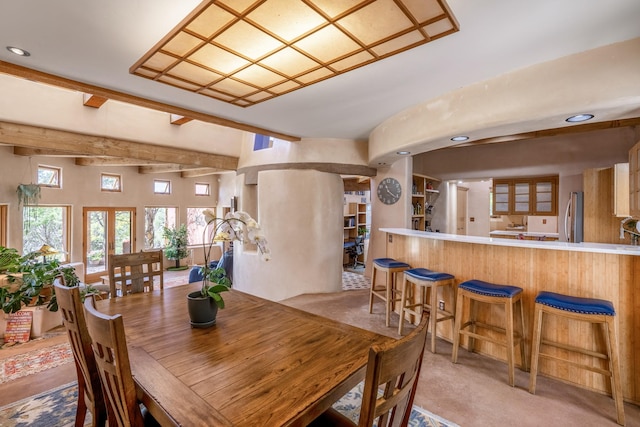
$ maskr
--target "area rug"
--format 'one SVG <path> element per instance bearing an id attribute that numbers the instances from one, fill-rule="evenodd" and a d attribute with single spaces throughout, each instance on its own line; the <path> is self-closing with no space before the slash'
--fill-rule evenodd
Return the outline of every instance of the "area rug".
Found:
<path id="1" fill-rule="evenodd" d="M 0 360 L 0 384 L 55 367 L 68 363 L 73 362 L 73 355 L 70 347 L 68 343 L 62 343 L 53 346 L 29 352 L 8 357 Z"/>
<path id="2" fill-rule="evenodd" d="M 35 427 L 70 426 L 74 425 L 77 396 L 77 384 L 73 382 L 0 408 L 0 427 Z M 414 406 L 411 415 L 409 426 L 414 427 L 459 427 L 458 425 L 443 419 L 421 408 Z M 335 409 L 357 422 L 362 394 L 362 383 L 346 395 L 334 405 Z"/>
<path id="3" fill-rule="evenodd" d="M 368 289 L 370 286 L 370 282 L 368 278 L 361 274 L 354 273 L 346 271 L 343 271 L 342 276 L 342 289 L 347 290 Z"/>

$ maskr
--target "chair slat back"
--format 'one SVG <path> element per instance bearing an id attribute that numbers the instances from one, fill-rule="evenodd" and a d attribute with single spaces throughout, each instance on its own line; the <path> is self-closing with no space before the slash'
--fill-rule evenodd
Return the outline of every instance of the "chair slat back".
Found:
<path id="1" fill-rule="evenodd" d="M 115 425 L 122 427 L 143 425 L 143 416 L 137 399 L 135 384 L 132 376 L 125 336 L 123 320 L 121 315 L 109 316 L 97 311 L 92 297 L 86 297 L 84 306 L 87 327 L 92 340 L 92 345 L 106 401 L 110 426 Z"/>
<path id="2" fill-rule="evenodd" d="M 429 315 L 424 313 L 420 323 L 410 334 L 399 340 L 383 346 L 374 346 L 370 349 L 366 375 L 363 392 L 363 399 L 358 426 L 373 426 L 374 420 L 378 419 L 378 426 L 406 426 L 409 420 L 421 367 L 428 327 Z M 377 396 L 382 388 L 382 394 Z"/>
<path id="3" fill-rule="evenodd" d="M 67 331 L 69 340 L 77 370 L 78 394 L 79 400 L 77 422 L 81 419 L 83 423 L 87 406 L 91 412 L 93 419 L 92 426 L 105 426 L 107 415 L 99 375 L 91 343 L 91 339 L 86 325 L 83 306 L 81 300 L 79 287 L 67 287 L 64 283 L 64 277 L 60 275 L 57 279 L 58 283 L 54 283 L 54 288 L 59 309 L 63 319 L 63 323 Z"/>
<path id="4" fill-rule="evenodd" d="M 163 274 L 163 253 L 161 249 L 155 251 L 145 251 L 134 253 L 117 255 L 113 254 L 109 254 L 109 274 L 110 294 L 111 298 L 116 298 L 118 289 L 120 289 L 123 297 L 129 293 L 143 292 L 147 290 L 151 291 L 154 290 L 154 281 L 157 276 L 160 289 L 164 289 Z"/>

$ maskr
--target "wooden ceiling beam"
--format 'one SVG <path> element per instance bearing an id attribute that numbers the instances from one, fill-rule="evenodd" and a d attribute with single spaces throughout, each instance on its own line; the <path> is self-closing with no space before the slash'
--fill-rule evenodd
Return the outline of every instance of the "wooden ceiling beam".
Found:
<path id="1" fill-rule="evenodd" d="M 220 173 L 225 171 L 220 170 L 212 168 L 202 168 L 200 169 L 187 170 L 182 172 L 181 173 L 181 177 L 184 178 L 194 178 L 198 177 L 211 175 Z"/>
<path id="2" fill-rule="evenodd" d="M 0 142 L 31 148 L 54 149 L 69 152 L 73 152 L 79 155 L 108 156 L 146 160 L 162 163 L 182 164 L 215 168 L 226 170 L 236 170 L 238 166 L 238 158 L 234 157 L 141 143 L 99 136 L 89 135 L 13 123 L 0 121 Z"/>
<path id="3" fill-rule="evenodd" d="M 197 120 L 239 130 L 271 136 L 283 140 L 294 142 L 300 141 L 300 137 L 281 133 L 212 115 L 167 104 L 109 89 L 73 80 L 31 69 L 4 61 L 0 61 L 0 72 L 18 77 L 67 89 L 83 92 L 142 107 L 187 117 Z"/>
<path id="4" fill-rule="evenodd" d="M 170 114 L 170 123 L 174 125 L 183 125 L 193 120 L 190 118 L 174 114 Z"/>
<path id="5" fill-rule="evenodd" d="M 100 108 L 108 99 L 108 98 L 91 94 L 84 93 L 83 96 L 83 105 L 89 107 L 96 108 Z"/>
<path id="6" fill-rule="evenodd" d="M 212 173 L 225 171 L 224 169 L 214 168 L 203 168 L 200 166 L 177 164 L 165 164 L 161 165 L 146 165 L 138 167 L 138 173 L 143 174 L 148 174 L 169 173 L 174 172 L 203 171 L 207 170 L 207 174 Z"/>
<path id="7" fill-rule="evenodd" d="M 65 152 L 58 150 L 53 149 L 33 148 L 28 147 L 15 146 L 13 149 L 13 154 L 20 156 L 26 156 L 30 157 L 35 156 L 60 157 L 73 157 L 77 156 L 77 153 L 71 152 Z"/>
<path id="8" fill-rule="evenodd" d="M 158 165 L 162 163 L 160 163 L 153 161 L 127 158 L 105 157 L 76 157 L 75 164 L 79 166 L 133 166 L 154 165 Z"/>

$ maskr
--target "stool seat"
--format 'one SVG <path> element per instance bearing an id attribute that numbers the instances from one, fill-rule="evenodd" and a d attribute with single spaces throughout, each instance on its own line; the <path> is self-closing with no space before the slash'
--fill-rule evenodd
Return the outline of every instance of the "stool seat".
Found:
<path id="1" fill-rule="evenodd" d="M 378 265 L 380 267 L 385 268 L 389 268 L 393 269 L 398 268 L 410 268 L 410 265 L 406 263 L 399 261 L 396 260 L 392 258 L 378 258 L 373 260 L 374 264 Z"/>
<path id="2" fill-rule="evenodd" d="M 438 281 L 454 279 L 453 275 L 446 273 L 437 272 L 424 268 L 414 268 L 405 271 L 404 274 L 408 275 L 414 278 L 421 280 L 425 280 L 434 282 Z"/>
<path id="3" fill-rule="evenodd" d="M 463 289 L 478 294 L 493 297 L 511 298 L 522 292 L 522 288 L 506 285 L 498 285 L 478 280 L 470 280 L 460 284 L 458 289 Z"/>
<path id="4" fill-rule="evenodd" d="M 615 310 L 613 304 L 609 301 L 600 299 L 586 298 L 564 295 L 545 291 L 541 291 L 534 302 L 558 309 L 583 314 L 599 314 L 611 316 L 615 316 Z"/>
<path id="5" fill-rule="evenodd" d="M 390 314 L 394 309 L 395 303 L 400 301 L 400 292 L 396 286 L 396 274 L 411 268 L 410 264 L 386 257 L 384 258 L 377 258 L 373 260 L 373 268 L 370 291 L 369 308 L 369 313 L 373 313 L 373 301 L 374 297 L 380 298 L 385 304 L 385 324 L 388 328 L 390 324 Z M 386 280 L 384 285 L 378 286 L 376 282 L 377 272 L 384 272 L 386 275 Z"/>
<path id="6" fill-rule="evenodd" d="M 508 370 L 508 382 L 510 386 L 514 387 L 515 377 L 514 367 L 515 363 L 515 347 L 520 346 L 521 367 L 524 371 L 528 371 L 527 340 L 522 298 L 523 289 L 515 286 L 494 284 L 480 280 L 474 279 L 462 283 L 458 286 L 455 319 L 452 362 L 456 364 L 461 335 L 468 337 L 468 349 L 473 352 L 475 340 L 480 340 L 507 347 L 506 351 Z M 477 303 L 482 303 L 504 306 L 504 325 L 496 325 L 494 321 L 487 323 L 482 322 L 477 319 Z M 498 332 L 504 335 L 505 339 L 499 339 L 487 334 L 480 334 L 475 330 L 478 328 Z M 468 320 L 463 320 L 464 304 L 467 299 L 469 303 Z M 521 331 L 516 331 L 515 325 L 517 316 L 520 318 Z"/>
<path id="7" fill-rule="evenodd" d="M 454 321 L 455 305 L 455 291 L 454 276 L 448 273 L 439 272 L 423 268 L 413 268 L 404 271 L 404 279 L 402 287 L 402 295 L 400 301 L 400 316 L 398 328 L 398 334 L 402 336 L 403 332 L 405 315 L 408 314 L 422 317 L 425 310 L 429 311 L 429 324 L 431 331 L 431 352 L 436 354 L 436 335 L 437 323 L 448 320 Z M 445 311 L 445 306 L 446 292 L 444 288 L 450 286 L 450 309 Z M 441 300 L 442 306 L 438 303 L 438 288 L 442 288 L 443 299 Z M 415 298 L 415 288 L 420 287 L 420 294 L 419 298 Z"/>

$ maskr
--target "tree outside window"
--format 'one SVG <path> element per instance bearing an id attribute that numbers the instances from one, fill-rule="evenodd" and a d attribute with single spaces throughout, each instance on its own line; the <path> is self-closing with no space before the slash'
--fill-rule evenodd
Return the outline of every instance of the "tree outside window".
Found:
<path id="1" fill-rule="evenodd" d="M 39 250 L 45 243 L 61 253 L 51 257 L 64 261 L 68 260 L 68 255 L 69 249 L 68 242 L 70 226 L 70 207 L 66 206 L 33 206 L 23 210 L 23 253 L 26 254 Z"/>
<path id="2" fill-rule="evenodd" d="M 144 249 L 160 248 L 164 247 L 163 231 L 164 227 L 172 228 L 176 227 L 178 210 L 176 207 L 145 207 L 145 236 Z"/>
<path id="3" fill-rule="evenodd" d="M 204 216 L 203 211 L 207 209 L 211 209 L 215 211 L 215 208 L 187 208 L 187 221 L 188 243 L 190 245 L 201 245 L 203 242 L 203 233 L 207 225 L 207 223 Z"/>

